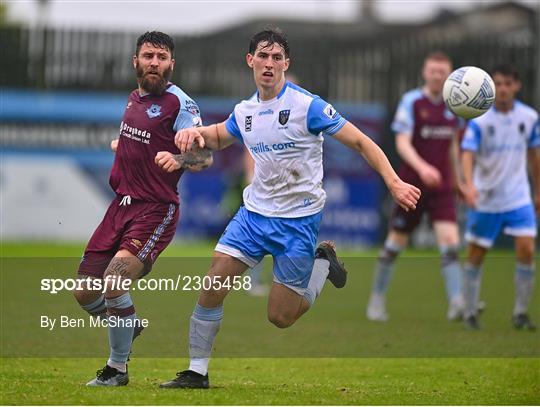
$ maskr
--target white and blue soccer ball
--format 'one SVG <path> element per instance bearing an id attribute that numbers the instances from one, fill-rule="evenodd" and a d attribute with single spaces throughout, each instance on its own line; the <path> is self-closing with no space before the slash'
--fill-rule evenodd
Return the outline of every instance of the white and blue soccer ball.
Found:
<path id="1" fill-rule="evenodd" d="M 471 66 L 457 68 L 445 81 L 443 89 L 443 96 L 446 106 L 456 115 L 465 119 L 471 119 L 479 116 L 486 112 L 493 104 L 495 99 L 495 85 L 490 75 L 483 70 L 479 68 Z"/>

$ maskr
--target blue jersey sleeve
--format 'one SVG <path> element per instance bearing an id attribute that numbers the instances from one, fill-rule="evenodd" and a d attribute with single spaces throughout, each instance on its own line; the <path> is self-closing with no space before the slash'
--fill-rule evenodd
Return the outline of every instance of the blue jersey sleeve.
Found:
<path id="1" fill-rule="evenodd" d="M 229 116 L 225 123 L 226 129 L 230 134 L 242 142 L 243 142 L 243 138 L 236 121 L 234 110 Z"/>
<path id="2" fill-rule="evenodd" d="M 335 134 L 348 122 L 335 110 L 333 106 L 322 99 L 317 97 L 311 101 L 307 114 L 307 127 L 309 132 L 315 135 L 322 133 L 331 136 Z"/>
<path id="3" fill-rule="evenodd" d="M 412 135 L 414 131 L 415 120 L 414 117 L 414 110 L 413 108 L 415 100 L 417 100 L 420 95 L 421 97 L 421 91 L 416 90 L 406 93 L 402 98 L 399 104 L 395 114 L 394 119 L 391 125 L 391 129 L 396 133 L 403 133 Z"/>
<path id="4" fill-rule="evenodd" d="M 528 142 L 528 147 L 531 148 L 536 148 L 540 147 L 540 119 L 537 118 L 536 123 L 533 125 L 531 133 Z"/>
<path id="5" fill-rule="evenodd" d="M 197 104 L 192 100 L 182 95 L 179 96 L 180 102 L 180 108 L 174 124 L 172 130 L 177 131 L 181 129 L 193 127 L 197 127 L 202 125 L 202 121 L 199 108 Z"/>
<path id="6" fill-rule="evenodd" d="M 468 125 L 461 143 L 461 149 L 475 152 L 479 150 L 481 142 L 481 129 L 479 125 L 474 121 L 469 121 Z"/>

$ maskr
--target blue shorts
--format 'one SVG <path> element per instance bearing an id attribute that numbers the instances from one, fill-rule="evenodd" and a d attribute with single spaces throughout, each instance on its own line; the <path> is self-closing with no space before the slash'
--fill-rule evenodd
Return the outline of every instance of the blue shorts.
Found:
<path id="1" fill-rule="evenodd" d="M 227 254 L 240 260 L 250 267 L 256 266 L 268 253 L 274 257 L 274 265 L 273 272 L 275 281 L 290 288 L 302 296 L 311 276 L 319 228 L 322 217 L 322 212 L 309 216 L 297 218 L 281 218 L 267 217 L 248 210 L 242 206 L 227 226 L 216 246 L 215 251 Z"/>
<path id="2" fill-rule="evenodd" d="M 498 213 L 492 213 L 480 212 L 470 208 L 467 213 L 467 221 L 465 238 L 467 242 L 475 243 L 479 246 L 486 248 L 492 247 L 497 237 L 502 229 L 505 234 L 512 236 L 520 236 L 535 237 L 537 233 L 537 228 L 535 212 L 533 206 L 530 204 L 514 210 Z"/>

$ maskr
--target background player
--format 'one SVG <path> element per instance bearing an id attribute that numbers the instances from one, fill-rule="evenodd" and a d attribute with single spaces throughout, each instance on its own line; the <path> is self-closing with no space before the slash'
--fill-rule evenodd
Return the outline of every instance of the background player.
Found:
<path id="1" fill-rule="evenodd" d="M 436 51 L 425 58 L 422 71 L 424 82 L 423 87 L 409 91 L 402 97 L 391 128 L 396 134 L 396 149 L 402 160 L 399 175 L 405 181 L 418 186 L 422 191 L 422 196 L 418 202 L 416 211 L 407 212 L 397 205 L 390 221 L 390 229 L 377 262 L 372 289 L 366 313 L 368 319 L 375 321 L 385 321 L 389 318 L 386 309 L 386 293 L 394 268 L 395 260 L 407 245 L 411 234 L 419 223 L 424 212 L 428 213 L 436 236 L 441 258 L 441 270 L 445 280 L 446 292 L 449 303 L 447 317 L 452 320 L 461 317 L 463 304 L 458 254 L 459 234 L 457 225 L 454 189 L 459 177 L 453 175 L 457 170 L 458 136 L 460 121 L 446 108 L 442 96 L 444 82 L 452 70 L 452 63 L 448 56 Z"/>
<path id="2" fill-rule="evenodd" d="M 501 230 L 506 234 L 514 237 L 517 261 L 515 272 L 515 302 L 512 321 L 515 328 L 535 330 L 535 325 L 530 321 L 527 311 L 533 290 L 535 269 L 534 264 L 534 252 L 537 224 L 527 174 L 527 154 L 532 172 L 536 213 L 540 215 L 540 141 L 538 112 L 515 99 L 521 86 L 516 69 L 509 65 L 500 65 L 491 70 L 496 89 L 495 104 L 487 113 L 469 122 L 462 144 L 462 167 L 465 180 L 464 199 L 468 206 L 466 238 L 469 244 L 464 273 L 465 322 L 468 327 L 478 330 L 478 299 L 480 288 L 482 262 L 487 251 L 493 244 Z"/>
<path id="3" fill-rule="evenodd" d="M 110 205 L 102 221 L 95 231 L 87 245 L 78 272 L 80 278 L 119 279 L 134 280 L 148 273 L 157 257 L 171 241 L 175 233 L 178 216 L 178 203 L 177 184 L 184 169 L 199 170 L 211 164 L 212 158 L 208 150 L 195 149 L 189 154 L 180 155 L 174 143 L 175 132 L 183 128 L 201 124 L 200 112 L 194 101 L 175 85 L 169 82 L 175 63 L 173 58 L 174 46 L 172 39 L 166 34 L 158 32 L 147 32 L 138 38 L 133 63 L 137 75 L 138 89 L 130 94 L 121 125 L 119 139 L 112 142 L 111 146 L 116 154 L 110 177 L 110 185 L 117 195 Z M 129 292 L 107 284 L 104 295 L 99 291 L 75 291 L 74 295 L 84 310 L 96 317 L 122 319 L 120 326 L 108 327 L 110 354 L 106 366 L 97 372 L 97 377 L 86 384 L 90 386 L 120 386 L 128 383 L 127 361 L 133 340 L 141 331 Z"/>
<path id="4" fill-rule="evenodd" d="M 315 249 L 326 194 L 322 188 L 322 151 L 323 135 L 331 136 L 363 155 L 372 167 L 380 173 L 394 198 L 405 210 L 414 209 L 421 192 L 415 187 L 405 183 L 397 176 L 381 149 L 368 137 L 347 121 L 329 104 L 320 98 L 285 80 L 284 74 L 289 66 L 289 46 L 283 34 L 276 30 L 265 30 L 252 37 L 246 60 L 253 72 L 257 91 L 251 98 L 237 105 L 227 121 L 212 126 L 180 131 L 176 137 L 177 145 L 182 152 L 188 149 L 194 141 L 204 140 L 206 147 L 215 150 L 226 148 L 236 140 L 243 142 L 255 161 L 254 181 L 244 190 L 244 203 L 228 226 L 217 244 L 211 268 L 207 275 L 212 279 L 224 280 L 241 274 L 268 254 L 274 256 L 274 279 L 268 299 L 268 318 L 276 327 L 284 328 L 289 327 L 310 308 L 321 291 L 327 278 L 338 288 L 344 286 L 346 279 L 345 271 L 338 261 L 332 244 L 323 243 Z M 176 379 L 163 383 L 161 387 L 194 387 L 205 388 L 209 386 L 207 370 L 212 346 L 223 317 L 223 302 L 228 292 L 227 288 L 202 291 L 190 321 L 190 369 L 179 373 Z"/>

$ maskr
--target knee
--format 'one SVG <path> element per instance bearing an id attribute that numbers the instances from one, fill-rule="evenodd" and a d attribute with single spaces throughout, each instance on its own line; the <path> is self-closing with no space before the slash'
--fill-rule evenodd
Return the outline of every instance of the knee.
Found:
<path id="1" fill-rule="evenodd" d="M 77 301 L 81 306 L 88 304 L 96 300 L 101 295 L 99 291 L 86 290 L 82 289 L 82 290 L 77 289 L 72 291 L 73 295 Z"/>
<path id="2" fill-rule="evenodd" d="M 289 327 L 293 325 L 296 320 L 296 319 L 291 316 L 278 312 L 269 312 L 268 315 L 268 320 L 274 325 L 279 328 L 284 329 Z"/>

